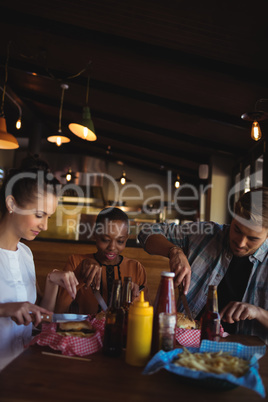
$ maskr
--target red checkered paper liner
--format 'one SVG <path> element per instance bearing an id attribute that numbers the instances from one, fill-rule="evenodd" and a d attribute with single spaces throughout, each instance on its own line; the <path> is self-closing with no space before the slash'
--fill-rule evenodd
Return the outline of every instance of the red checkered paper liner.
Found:
<path id="1" fill-rule="evenodd" d="M 56 332 L 57 327 L 57 323 L 42 324 L 42 332 L 33 338 L 29 345 L 37 344 L 41 346 L 48 346 L 55 350 L 60 350 L 63 355 L 74 356 L 85 356 L 96 352 L 102 349 L 103 343 L 102 343 L 104 332 L 105 321 L 105 317 L 102 319 L 90 318 L 89 316 L 89 321 L 96 332 L 93 336 L 89 338 L 85 338 L 72 336 L 62 336 Z"/>
<path id="2" fill-rule="evenodd" d="M 178 343 L 183 346 L 190 347 L 199 347 L 200 345 L 200 340 L 201 330 L 195 329 L 190 329 L 176 328 L 176 332 L 175 336 Z M 221 325 L 220 330 L 220 336 L 226 336 L 222 327 Z"/>

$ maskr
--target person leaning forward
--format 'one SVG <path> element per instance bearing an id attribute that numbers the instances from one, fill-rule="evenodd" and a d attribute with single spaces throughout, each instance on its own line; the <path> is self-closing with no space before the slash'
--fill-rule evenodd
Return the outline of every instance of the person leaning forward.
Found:
<path id="1" fill-rule="evenodd" d="M 175 287 L 183 282 L 189 305 L 195 319 L 200 319 L 207 299 L 208 286 L 212 284 L 217 286 L 218 292 L 219 309 L 224 329 L 230 333 L 253 335 L 260 337 L 264 342 L 268 343 L 268 202 L 268 188 L 262 186 L 244 194 L 236 203 L 232 221 L 230 225 L 223 225 L 213 222 L 194 222 L 181 225 L 163 223 L 151 225 L 145 225 L 141 230 L 138 237 L 142 246 L 148 253 L 168 257 L 171 271 L 175 272 Z"/>

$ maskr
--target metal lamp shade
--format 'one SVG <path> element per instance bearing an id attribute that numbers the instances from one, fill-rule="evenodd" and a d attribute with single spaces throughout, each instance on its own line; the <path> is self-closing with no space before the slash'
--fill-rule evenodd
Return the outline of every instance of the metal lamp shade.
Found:
<path id="1" fill-rule="evenodd" d="M 7 133 L 6 121 L 4 117 L 0 117 L 0 149 L 15 149 L 19 148 L 19 145 L 17 139 L 11 134 Z"/>
<path id="2" fill-rule="evenodd" d="M 84 106 L 83 111 L 82 121 L 78 123 L 70 123 L 68 127 L 72 133 L 85 140 L 90 141 L 95 141 L 97 138 L 96 134 L 95 136 L 95 131 L 93 121 L 92 121 L 89 107 L 85 107 Z"/>

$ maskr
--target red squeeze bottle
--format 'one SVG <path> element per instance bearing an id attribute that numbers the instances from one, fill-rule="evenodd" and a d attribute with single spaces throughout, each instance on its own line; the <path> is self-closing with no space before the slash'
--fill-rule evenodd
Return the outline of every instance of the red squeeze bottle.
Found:
<path id="1" fill-rule="evenodd" d="M 163 312 L 171 314 L 176 314 L 175 292 L 173 279 L 176 273 L 172 272 L 163 271 L 161 274 L 161 278 L 154 304 L 153 332 L 152 347 L 151 351 L 154 355 L 159 349 L 159 314 Z"/>
<path id="2" fill-rule="evenodd" d="M 205 339 L 213 341 L 219 341 L 220 337 L 220 316 L 218 310 L 218 306 L 217 287 L 214 285 L 210 285 L 208 290 L 208 294 L 207 299 L 205 310 L 203 315 L 201 318 L 201 338 L 200 336 L 201 341 Z"/>

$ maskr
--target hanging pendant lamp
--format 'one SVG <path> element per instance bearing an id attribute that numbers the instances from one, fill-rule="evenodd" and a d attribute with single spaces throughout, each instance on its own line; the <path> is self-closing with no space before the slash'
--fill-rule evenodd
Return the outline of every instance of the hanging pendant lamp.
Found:
<path id="1" fill-rule="evenodd" d="M 123 171 L 121 176 L 115 180 L 121 183 L 121 185 L 125 185 L 127 182 L 131 182 L 133 180 L 131 180 L 126 177 L 126 173 L 127 172 Z"/>
<path id="2" fill-rule="evenodd" d="M 83 107 L 82 120 L 76 123 L 70 123 L 68 127 L 72 133 L 81 138 L 88 141 L 94 141 L 98 138 L 96 137 L 94 125 L 92 120 L 90 110 L 88 104 L 89 81 L 89 76 L 88 79 L 87 83 L 86 102 L 86 106 Z"/>
<path id="3" fill-rule="evenodd" d="M 251 137 L 254 141 L 258 141 L 260 140 L 262 136 L 261 129 L 258 121 L 262 121 L 268 119 L 268 113 L 261 110 L 259 110 L 258 105 L 260 102 L 268 102 L 268 99 L 261 99 L 256 102 L 255 107 L 255 111 L 242 114 L 241 117 L 243 120 L 250 121 L 252 122 L 251 131 Z"/>
<path id="4" fill-rule="evenodd" d="M 0 149 L 15 149 L 19 148 L 19 145 L 17 139 L 11 134 L 7 132 L 6 121 L 5 117 L 3 115 L 1 116 L 0 117 Z"/>
<path id="5" fill-rule="evenodd" d="M 6 120 L 4 114 L 4 102 L 6 91 L 8 72 L 9 47 L 10 43 L 9 42 L 7 53 L 7 58 L 5 66 L 5 80 L 3 89 L 1 106 L 0 119 L 0 149 L 15 149 L 19 148 L 19 145 L 17 139 L 11 134 L 7 132 Z"/>
<path id="6" fill-rule="evenodd" d="M 49 136 L 47 139 L 49 142 L 56 143 L 57 146 L 61 146 L 63 143 L 67 143 L 71 141 L 70 140 L 68 137 L 62 135 L 61 123 L 62 117 L 62 112 L 64 96 L 64 91 L 70 87 L 66 84 L 61 84 L 62 91 L 61 98 L 60 108 L 59 115 L 59 124 L 58 133 L 57 135 Z"/>

